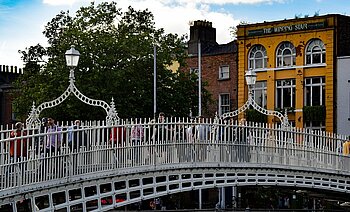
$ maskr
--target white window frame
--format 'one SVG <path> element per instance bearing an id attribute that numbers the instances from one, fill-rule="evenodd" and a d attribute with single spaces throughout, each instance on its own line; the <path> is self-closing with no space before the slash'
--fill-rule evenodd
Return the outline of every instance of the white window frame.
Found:
<path id="1" fill-rule="evenodd" d="M 11 108 L 11 119 L 14 121 L 18 120 L 17 119 L 17 114 L 15 110 L 15 105 L 12 101 Z"/>
<path id="2" fill-rule="evenodd" d="M 296 93 L 295 95 L 296 89 L 295 79 L 283 79 L 281 80 L 277 80 L 276 83 L 276 90 L 275 103 L 276 107 L 278 107 L 281 109 L 289 107 L 295 107 L 295 99 Z M 284 105 L 283 99 L 284 95 L 284 89 L 290 89 L 291 94 L 290 98 L 291 105 Z M 278 96 L 278 89 L 281 89 L 281 97 Z M 288 85 L 284 85 L 284 81 L 285 82 L 288 81 L 291 83 Z M 281 85 L 278 85 L 279 82 L 281 82 Z M 278 102 L 280 102 L 280 107 L 278 103 Z"/>
<path id="3" fill-rule="evenodd" d="M 225 113 L 229 112 L 231 108 L 230 107 L 230 94 L 228 93 L 220 93 L 219 96 L 219 114 L 220 116 L 224 114 Z M 223 104 L 223 97 L 227 97 L 228 98 L 227 101 L 228 99 L 228 104 Z M 227 110 L 223 110 L 223 107 L 227 107 Z"/>
<path id="4" fill-rule="evenodd" d="M 257 81 L 253 89 L 252 88 L 253 96 L 253 97 L 256 103 L 258 103 L 261 107 L 266 108 L 267 108 L 267 81 Z M 256 100 L 261 97 L 256 95 L 256 91 L 261 91 L 262 96 L 261 103 L 261 104 L 259 103 L 261 102 Z M 262 86 L 259 86 L 260 85 Z"/>
<path id="5" fill-rule="evenodd" d="M 325 64 L 326 58 L 326 49 L 324 44 L 322 40 L 318 39 L 313 39 L 309 41 L 306 48 L 305 49 L 305 63 L 306 65 L 319 64 Z M 320 59 L 320 62 L 314 62 L 314 57 L 315 55 L 319 55 Z M 310 57 L 310 63 L 308 63 L 308 57 Z M 318 50 L 320 51 L 317 51 Z"/>
<path id="6" fill-rule="evenodd" d="M 317 87 L 321 88 L 320 97 L 320 105 L 325 105 L 324 99 L 325 99 L 323 95 L 326 95 L 321 91 L 325 90 L 325 77 L 312 77 L 310 78 L 305 78 L 304 81 L 304 106 L 316 106 L 318 105 L 313 105 L 313 101 L 312 103 L 313 97 L 313 88 Z M 310 105 L 307 104 L 307 87 L 310 87 Z M 320 82 L 318 83 L 313 83 L 313 79 L 314 81 L 315 79 L 319 79 Z M 306 82 L 309 81 L 310 81 L 310 83 Z"/>
<path id="7" fill-rule="evenodd" d="M 254 70 L 265 69 L 267 66 L 267 54 L 266 50 L 264 46 L 259 44 L 260 45 L 254 45 L 250 50 L 248 58 L 248 67 L 250 70 Z M 262 67 L 257 67 L 257 62 L 258 60 L 262 60 Z M 257 56 L 260 54 L 263 56 L 261 57 Z"/>
<path id="8" fill-rule="evenodd" d="M 199 71 L 200 70 L 196 67 L 194 68 L 190 68 L 190 74 L 194 73 L 194 74 L 198 75 Z"/>
<path id="9" fill-rule="evenodd" d="M 296 52 L 295 48 L 293 44 L 289 42 L 282 42 L 278 47 L 276 53 L 276 67 L 292 67 L 296 65 Z M 287 59 L 291 61 L 291 64 L 285 64 L 285 62 Z"/>
<path id="10" fill-rule="evenodd" d="M 221 65 L 219 68 L 219 79 L 228 79 L 230 76 L 229 72 L 230 70 L 229 65 Z"/>
<path id="11" fill-rule="evenodd" d="M 326 131 L 325 121 L 324 123 L 324 121 L 322 122 L 318 122 L 319 123 L 315 126 L 312 125 L 316 123 L 318 123 L 313 121 L 309 121 L 304 123 L 304 128 L 316 131 Z"/>
<path id="12" fill-rule="evenodd" d="M 199 70 L 196 66 L 195 68 L 190 68 L 190 74 L 194 73 L 197 77 L 196 80 L 197 81 L 199 81 Z"/>

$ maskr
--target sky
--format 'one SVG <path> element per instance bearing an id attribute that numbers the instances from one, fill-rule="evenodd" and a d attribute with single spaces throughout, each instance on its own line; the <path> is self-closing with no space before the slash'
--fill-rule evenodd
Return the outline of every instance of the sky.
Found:
<path id="1" fill-rule="evenodd" d="M 266 21 L 276 21 L 286 19 L 292 19 L 296 16 L 303 16 L 307 15 L 312 16 L 316 13 L 320 15 L 335 14 L 350 15 L 350 0 L 114 0 L 121 9 L 125 10 L 129 6 L 139 10 L 149 9 L 154 15 L 156 28 L 164 28 L 166 33 L 176 33 L 180 35 L 189 34 L 190 23 L 196 20 L 203 20 L 210 21 L 216 29 L 217 43 L 222 44 L 227 43 L 233 40 L 230 31 L 230 27 L 235 26 L 241 22 L 254 23 L 258 23 Z M 23 50 L 27 47 L 33 46 L 39 43 L 44 46 L 47 46 L 47 40 L 42 33 L 46 24 L 60 12 L 69 10 L 72 16 L 82 6 L 86 6 L 90 4 L 91 0 L 0 0 L 0 65 L 5 65 L 23 67 L 23 62 L 17 50 Z M 102 0 L 95 0 L 95 3 L 100 3 Z"/>

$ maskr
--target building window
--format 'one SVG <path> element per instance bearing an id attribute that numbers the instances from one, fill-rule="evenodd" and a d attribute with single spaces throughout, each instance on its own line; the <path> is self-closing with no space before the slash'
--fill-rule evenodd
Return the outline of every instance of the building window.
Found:
<path id="1" fill-rule="evenodd" d="M 295 63 L 296 57 L 296 51 L 294 45 L 289 42 L 282 42 L 277 49 L 277 67 L 285 67 L 294 66 L 296 62 Z"/>
<path id="2" fill-rule="evenodd" d="M 295 108 L 295 79 L 287 79 L 285 80 L 277 80 L 276 83 L 276 108 L 280 108 L 281 109 L 289 107 Z"/>
<path id="3" fill-rule="evenodd" d="M 17 119 L 17 113 L 16 106 L 12 101 L 11 108 L 11 119 L 12 121 L 16 121 Z"/>
<path id="4" fill-rule="evenodd" d="M 190 74 L 194 73 L 194 74 L 198 75 L 199 70 L 197 69 L 199 68 L 190 68 Z"/>
<path id="5" fill-rule="evenodd" d="M 325 123 L 324 121 L 307 121 L 309 122 L 305 122 L 304 127 L 308 129 L 310 129 L 316 131 L 324 131 L 326 130 Z"/>
<path id="6" fill-rule="evenodd" d="M 317 39 L 312 39 L 308 44 L 306 50 L 306 64 L 320 64 L 325 63 L 325 57 L 326 51 L 324 43 L 321 40 Z"/>
<path id="7" fill-rule="evenodd" d="M 227 65 L 223 65 L 225 66 L 220 66 L 219 71 L 219 79 L 228 79 L 229 77 L 229 66 Z"/>
<path id="8" fill-rule="evenodd" d="M 252 89 L 253 93 L 253 97 L 256 103 L 260 105 L 261 107 L 266 108 L 267 106 L 267 82 L 265 81 L 258 81 L 257 83 L 256 81 L 255 87 Z"/>
<path id="9" fill-rule="evenodd" d="M 199 73 L 199 69 L 197 68 L 190 68 L 190 74 L 195 74 L 196 78 L 197 76 L 196 81 L 199 81 L 199 76 L 198 78 Z"/>
<path id="10" fill-rule="evenodd" d="M 219 99 L 219 115 L 221 115 L 230 111 L 230 94 L 220 94 Z"/>
<path id="11" fill-rule="evenodd" d="M 305 86 L 304 93 L 305 91 L 304 98 L 304 105 L 307 106 L 314 106 L 325 105 L 325 78 L 323 77 L 317 77 L 313 78 L 305 78 Z"/>
<path id="12" fill-rule="evenodd" d="M 248 63 L 249 69 L 262 69 L 267 67 L 267 55 L 265 47 L 261 45 L 254 45 L 251 49 L 249 53 Z"/>

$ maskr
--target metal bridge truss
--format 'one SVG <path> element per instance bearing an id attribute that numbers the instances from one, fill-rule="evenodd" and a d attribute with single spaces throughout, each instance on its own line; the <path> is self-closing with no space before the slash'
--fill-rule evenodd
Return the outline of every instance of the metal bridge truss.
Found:
<path id="1" fill-rule="evenodd" d="M 38 211 L 73 211 L 77 210 L 88 211 L 105 211 L 146 200 L 171 194 L 200 189 L 215 188 L 234 186 L 253 186 L 257 185 L 266 186 L 287 186 L 301 188 L 315 188 L 346 193 L 350 193 L 350 177 L 329 173 L 325 173 L 288 169 L 288 170 L 275 167 L 268 168 L 260 167 L 234 167 L 230 168 L 226 167 L 204 167 L 208 164 L 204 164 L 203 168 L 200 165 L 196 168 L 177 168 L 169 169 L 163 167 L 158 170 L 123 175 L 79 182 L 74 183 L 32 192 L 25 194 L 25 199 L 30 200 L 26 203 L 29 204 Z M 17 196 L 18 197 L 2 200 L 1 204 L 8 204 L 7 208 L 12 208 L 15 212 L 19 204 L 23 199 L 23 197 Z"/>

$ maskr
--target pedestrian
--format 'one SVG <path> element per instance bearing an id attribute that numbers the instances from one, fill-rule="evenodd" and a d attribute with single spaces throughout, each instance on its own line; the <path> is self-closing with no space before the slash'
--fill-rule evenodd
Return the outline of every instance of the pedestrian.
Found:
<path id="1" fill-rule="evenodd" d="M 46 143 L 46 153 L 51 154 L 57 154 L 60 150 L 62 138 L 62 131 L 60 127 L 59 127 L 55 124 L 55 120 L 52 118 L 48 118 L 47 138 Z"/>
<path id="2" fill-rule="evenodd" d="M 268 136 L 266 142 L 266 146 L 267 162 L 269 163 L 273 163 L 274 161 L 274 157 L 276 149 L 276 140 L 275 131 L 272 129 L 270 129 L 267 136 Z"/>
<path id="3" fill-rule="evenodd" d="M 344 156 L 348 156 L 350 152 L 350 140 L 349 139 L 347 140 L 343 143 L 343 154 Z"/>
<path id="4" fill-rule="evenodd" d="M 140 159 L 145 157 L 146 156 L 142 155 L 141 147 L 141 143 L 143 139 L 144 135 L 144 131 L 142 126 L 139 124 L 132 122 L 131 133 L 131 140 L 133 148 L 133 152 L 131 153 L 135 156 L 133 157 L 136 164 L 140 163 Z"/>
<path id="5" fill-rule="evenodd" d="M 185 137 L 187 145 L 191 148 L 185 148 L 185 157 L 187 162 L 193 162 L 195 153 L 195 133 L 195 126 L 194 121 L 195 121 L 192 117 L 189 124 L 185 130 L 186 137 Z"/>
<path id="6" fill-rule="evenodd" d="M 203 116 L 198 116 L 197 120 L 198 124 L 196 126 L 196 133 L 195 146 L 197 157 L 196 159 L 200 162 L 205 162 L 207 159 L 207 155 L 209 151 L 209 147 L 208 143 L 209 143 L 210 128 L 208 124 L 204 123 L 204 119 Z"/>
<path id="7" fill-rule="evenodd" d="M 19 158 L 27 157 L 27 138 L 22 138 L 22 136 L 26 136 L 27 135 L 26 131 L 23 131 L 23 125 L 21 122 L 17 122 L 15 125 L 15 130 L 10 133 L 10 138 L 14 138 L 18 137 L 18 139 L 10 141 L 10 154 L 11 158 L 15 158 L 16 161 Z"/>
<path id="8" fill-rule="evenodd" d="M 166 121 L 164 112 L 160 112 L 158 118 L 158 122 L 155 122 L 153 129 L 153 133 L 152 138 L 153 141 L 155 146 L 155 150 L 158 157 L 158 161 L 159 163 L 163 163 L 166 162 L 167 155 L 166 151 L 167 145 L 165 145 L 169 142 L 170 138 L 170 132 L 166 123 L 165 124 Z"/>
<path id="9" fill-rule="evenodd" d="M 75 120 L 74 123 L 74 125 L 68 128 L 68 144 L 71 150 L 75 150 L 83 146 L 87 146 L 87 135 L 84 131 L 81 126 L 81 121 L 79 120 Z"/>
<path id="10" fill-rule="evenodd" d="M 115 145 L 121 146 L 125 143 L 126 139 L 126 130 L 124 126 L 120 125 L 117 126 L 112 128 L 111 133 L 110 131 L 109 141 Z"/>
<path id="11" fill-rule="evenodd" d="M 350 152 L 350 136 L 343 144 L 342 148 L 343 154 L 343 163 L 344 169 L 346 166 L 346 170 L 349 166 L 350 162 L 349 160 L 350 160 L 349 156 Z"/>
<path id="12" fill-rule="evenodd" d="M 109 141 L 110 145 L 115 149 L 117 161 L 117 167 L 125 165 L 127 162 L 127 157 L 125 157 L 127 154 L 128 147 L 126 147 L 126 129 L 124 125 L 118 123 L 117 126 L 116 126 L 111 129 L 110 128 Z"/>
<path id="13" fill-rule="evenodd" d="M 236 143 L 238 150 L 238 162 L 248 162 L 250 157 L 249 150 L 249 146 L 248 148 L 249 143 L 248 138 L 248 129 L 246 126 L 246 119 L 244 118 L 242 118 L 239 123 L 238 129 L 236 132 Z"/>
<path id="14" fill-rule="evenodd" d="M 41 152 L 43 155 L 45 144 L 46 146 L 46 137 L 45 133 L 47 132 L 48 124 L 48 119 L 45 117 L 43 117 L 41 121 L 41 124 L 39 129 L 38 132 L 40 135 L 37 137 L 35 145 L 36 153 L 39 155 Z"/>
<path id="15" fill-rule="evenodd" d="M 196 125 L 196 137 L 198 141 L 205 142 L 209 139 L 210 128 L 208 124 L 204 123 L 204 119 L 203 116 L 198 116 L 197 121 L 198 121 L 198 125 Z"/>

